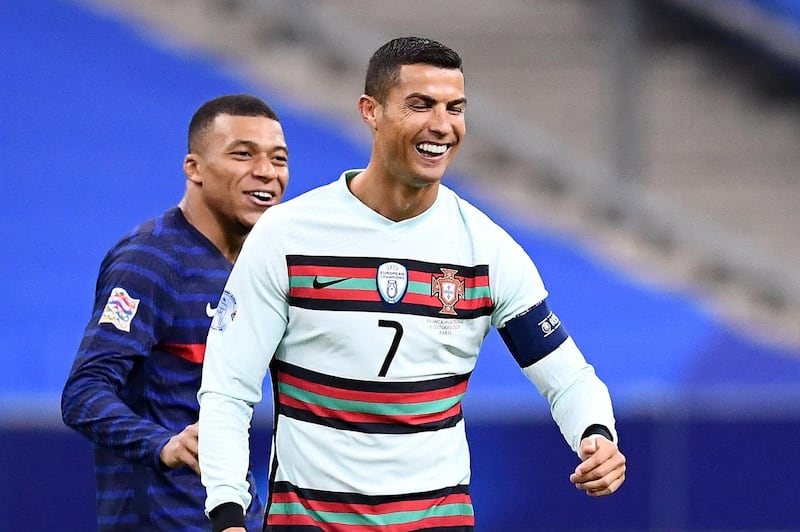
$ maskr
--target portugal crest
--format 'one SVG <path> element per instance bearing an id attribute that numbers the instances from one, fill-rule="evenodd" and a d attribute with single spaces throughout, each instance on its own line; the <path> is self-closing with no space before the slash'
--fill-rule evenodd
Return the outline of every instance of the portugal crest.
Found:
<path id="1" fill-rule="evenodd" d="M 457 315 L 454 308 L 460 297 L 462 300 L 465 296 L 465 284 L 463 279 L 454 277 L 458 270 L 445 268 L 440 268 L 443 274 L 441 277 L 432 276 L 431 287 L 431 296 L 437 296 L 443 306 L 439 312 L 440 314 Z"/>

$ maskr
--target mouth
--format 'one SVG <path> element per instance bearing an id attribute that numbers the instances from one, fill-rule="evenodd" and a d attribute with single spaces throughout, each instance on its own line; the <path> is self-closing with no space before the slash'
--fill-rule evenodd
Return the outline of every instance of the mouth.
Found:
<path id="1" fill-rule="evenodd" d="M 435 158 L 443 155 L 451 148 L 451 144 L 443 144 L 427 142 L 417 143 L 415 147 L 417 152 L 424 157 L 429 158 Z"/>
<path id="2" fill-rule="evenodd" d="M 269 206 L 277 202 L 276 197 L 273 193 L 265 191 L 252 191 L 245 193 L 250 196 L 256 200 L 261 204 Z"/>

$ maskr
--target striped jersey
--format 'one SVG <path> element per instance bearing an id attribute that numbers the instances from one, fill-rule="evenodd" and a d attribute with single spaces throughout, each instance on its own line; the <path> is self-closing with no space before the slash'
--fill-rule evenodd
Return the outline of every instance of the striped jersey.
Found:
<path id="1" fill-rule="evenodd" d="M 473 530 L 474 516 L 469 492 L 470 462 L 461 404 L 482 343 L 492 326 L 497 327 L 545 299 L 548 294 L 531 259 L 505 231 L 442 184 L 435 203 L 420 216 L 398 222 L 386 219 L 351 195 L 346 181 L 359 172 L 353 169 L 334 182 L 266 211 L 251 233 L 233 270 L 209 333 L 207 357 L 201 389 L 200 456 L 209 510 L 227 502 L 249 503 L 244 479 L 248 461 L 247 430 L 252 405 L 261 399 L 262 381 L 269 372 L 276 411 L 266 520 L 268 530 Z"/>
<path id="2" fill-rule="evenodd" d="M 103 260 L 98 277 L 93 311 L 62 394 L 62 413 L 65 422 L 94 441 L 99 531 L 207 531 L 211 526 L 204 512 L 205 490 L 198 477 L 188 466 L 170 469 L 160 463 L 159 453 L 170 438 L 199 419 L 196 396 L 200 383 L 207 331 L 232 265 L 209 240 L 188 223 L 179 208 L 174 208 L 143 224 L 117 243 Z M 261 530 L 264 511 L 253 489 L 255 485 L 250 474 L 252 502 L 248 516 L 251 530 Z"/>

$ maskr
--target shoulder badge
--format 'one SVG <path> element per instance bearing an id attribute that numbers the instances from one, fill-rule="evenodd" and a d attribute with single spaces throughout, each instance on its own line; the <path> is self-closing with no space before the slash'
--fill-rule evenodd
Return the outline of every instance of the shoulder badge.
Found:
<path id="1" fill-rule="evenodd" d="M 110 294 L 98 323 L 109 323 L 118 329 L 125 332 L 130 332 L 131 323 L 138 309 L 140 299 L 136 299 L 130 296 L 124 288 L 119 287 L 115 287 Z"/>

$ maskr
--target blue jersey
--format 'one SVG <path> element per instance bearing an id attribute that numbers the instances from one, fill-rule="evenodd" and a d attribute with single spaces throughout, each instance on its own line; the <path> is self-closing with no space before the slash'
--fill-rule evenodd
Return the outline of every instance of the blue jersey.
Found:
<path id="1" fill-rule="evenodd" d="M 93 312 L 62 395 L 63 421 L 91 439 L 95 445 L 98 526 L 100 531 L 149 530 L 179 531 L 210 530 L 210 523 L 204 513 L 205 490 L 197 474 L 186 466 L 170 469 L 160 463 L 159 452 L 171 437 L 198 420 L 199 407 L 196 396 L 199 387 L 208 328 L 232 265 L 207 238 L 190 225 L 177 207 L 135 229 L 112 248 L 103 260 L 98 277 Z M 261 530 L 264 509 L 254 491 L 255 482 L 250 471 L 248 478 L 254 500 L 248 511 L 248 529 Z"/>

